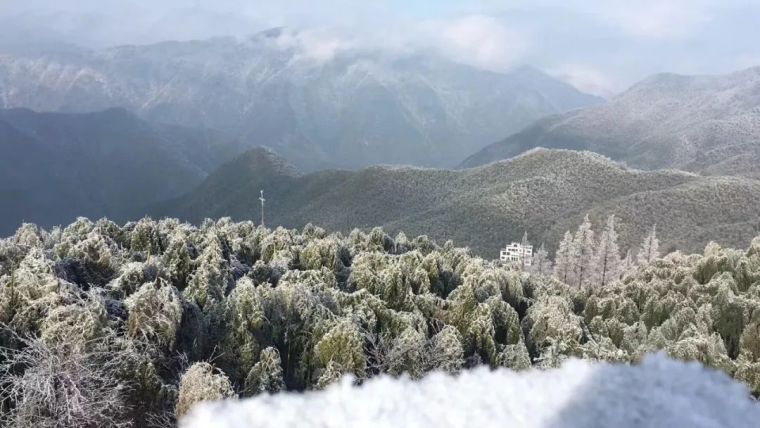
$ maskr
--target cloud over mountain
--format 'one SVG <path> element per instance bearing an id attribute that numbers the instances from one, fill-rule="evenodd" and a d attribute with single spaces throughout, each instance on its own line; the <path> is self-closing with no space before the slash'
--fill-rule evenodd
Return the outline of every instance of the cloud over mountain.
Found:
<path id="1" fill-rule="evenodd" d="M 302 31 L 305 57 L 323 60 L 346 48 L 381 48 L 389 52 L 416 50 L 435 52 L 469 65 L 500 71 L 519 63 L 529 63 L 545 70 L 563 69 L 573 65 L 617 77 L 599 89 L 602 94 L 621 91 L 632 82 L 665 69 L 686 74 L 718 73 L 749 66 L 746 59 L 759 57 L 755 41 L 760 37 L 755 22 L 760 11 L 760 4 L 746 0 L 645 0 L 641 1 L 539 0 L 530 3 L 495 1 L 470 2 L 431 0 L 408 2 L 392 0 L 359 3 L 342 0 L 320 3 L 301 0 L 270 1 L 212 0 L 183 1 L 113 0 L 107 2 L 86 0 L 62 3 L 52 0 L 31 0 L 22 2 L 5 2 L 0 13 L 0 49 L 18 43 L 68 43 L 97 48 L 126 44 L 145 44 L 168 40 L 196 40 L 219 36 L 245 37 L 265 28 L 284 26 Z M 589 83 L 584 89 L 597 87 Z"/>

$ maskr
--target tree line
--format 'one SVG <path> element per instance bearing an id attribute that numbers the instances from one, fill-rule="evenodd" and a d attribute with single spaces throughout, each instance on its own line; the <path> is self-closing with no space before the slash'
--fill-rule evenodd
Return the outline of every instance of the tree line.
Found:
<path id="1" fill-rule="evenodd" d="M 523 262 L 521 267 L 534 274 L 549 275 L 564 283 L 580 287 L 603 287 L 612 282 L 617 281 L 637 267 L 648 265 L 660 257 L 659 241 L 655 224 L 644 238 L 635 255 L 630 249 L 622 257 L 618 240 L 618 234 L 616 230 L 616 219 L 614 215 L 609 216 L 601 234 L 596 234 L 587 215 L 575 233 L 566 232 L 556 252 L 554 261 L 550 260 L 548 253 L 543 243 L 532 259 L 532 265 L 528 268 Z M 522 240 L 523 247 L 529 244 L 526 232 Z"/>

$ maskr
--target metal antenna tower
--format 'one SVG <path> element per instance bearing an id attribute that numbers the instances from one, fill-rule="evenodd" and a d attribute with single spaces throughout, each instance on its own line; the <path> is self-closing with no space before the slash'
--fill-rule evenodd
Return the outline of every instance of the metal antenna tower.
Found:
<path id="1" fill-rule="evenodd" d="M 260 192 L 260 196 L 259 200 L 261 201 L 261 225 L 263 226 L 265 225 L 264 220 L 264 208 L 266 199 L 264 197 L 264 192 L 262 189 Z"/>

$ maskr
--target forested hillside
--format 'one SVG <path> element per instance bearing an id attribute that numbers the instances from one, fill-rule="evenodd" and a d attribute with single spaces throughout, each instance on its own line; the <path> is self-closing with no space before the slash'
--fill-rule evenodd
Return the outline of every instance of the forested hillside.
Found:
<path id="1" fill-rule="evenodd" d="M 530 67 L 519 67 L 509 72 L 497 73 L 459 64 L 431 52 L 402 54 L 358 46 L 314 59 L 298 41 L 309 36 L 289 29 L 275 29 L 242 39 L 229 38 L 115 47 L 101 50 L 71 49 L 23 53 L 0 53 L 0 107 L 25 107 L 40 111 L 87 112 L 122 106 L 146 119 L 192 127 L 212 128 L 231 134 L 247 144 L 270 146 L 303 169 L 313 170 L 328 167 L 358 167 L 380 163 L 399 163 L 452 168 L 468 155 L 490 143 L 518 131 L 540 117 L 603 102 L 600 98 L 579 92 L 573 87 Z"/>
<path id="2" fill-rule="evenodd" d="M 23 109 L 0 110 L 0 235 L 10 234 L 21 221 L 34 221 L 46 227 L 70 222 L 82 215 L 94 217 L 108 216 L 122 221 L 142 217 L 147 206 L 187 192 L 200 182 L 221 163 L 240 153 L 241 149 L 238 143 L 215 132 L 149 123 L 120 108 L 87 114 L 38 113 Z"/>
<path id="3" fill-rule="evenodd" d="M 208 221 L 198 228 L 170 219 L 154 221 L 147 219 L 121 226 L 104 219 L 94 223 L 82 218 L 68 227 L 47 232 L 29 223 L 0 243 L 0 412 L 4 426 L 169 426 L 197 402 L 287 390 L 321 389 L 349 372 L 361 381 L 383 373 L 419 378 L 433 369 L 452 373 L 482 365 L 520 370 L 530 367 L 555 367 L 568 357 L 637 363 L 646 354 L 660 349 L 681 360 L 694 360 L 727 373 L 760 394 L 760 237 L 745 250 L 710 244 L 699 254 L 672 253 L 662 258 L 641 258 L 603 285 L 595 280 L 572 285 L 552 277 L 481 259 L 449 243 L 439 246 L 425 237 L 389 236 L 378 228 L 369 233 L 331 234 L 310 225 L 301 230 L 269 229 L 248 222 Z M 572 241 L 575 250 L 592 241 L 598 257 L 608 239 L 592 240 L 588 226 L 581 224 Z M 638 255 L 657 254 L 653 233 L 648 235 Z M 582 264 L 578 258 L 571 273 L 578 276 Z"/>
<path id="4" fill-rule="evenodd" d="M 565 232 L 579 224 L 588 212 L 594 224 L 601 225 L 611 213 L 620 219 L 621 246 L 629 248 L 654 225 L 658 225 L 664 247 L 696 252 L 712 240 L 731 246 L 746 246 L 760 225 L 760 182 L 741 178 L 703 177 L 676 171 L 645 172 L 627 169 L 599 155 L 561 150 L 537 150 L 514 159 L 475 169 L 456 171 L 402 167 L 373 167 L 358 171 L 327 171 L 302 175 L 271 152 L 254 150 L 221 167 L 196 189 L 182 198 L 162 204 L 150 213 L 156 217 L 171 216 L 199 223 L 206 217 L 230 216 L 239 220 L 260 218 L 259 190 L 266 191 L 266 224 L 300 228 L 311 222 L 330 229 L 348 232 L 354 228 L 371 228 L 379 224 L 392 233 L 426 234 L 440 241 L 451 239 L 459 245 L 468 246 L 477 254 L 492 259 L 509 240 L 518 240 L 526 230 L 536 244 L 544 242 L 552 253 Z"/>
<path id="5" fill-rule="evenodd" d="M 462 167 L 470 167 L 512 157 L 536 147 L 561 148 L 593 151 L 624 162 L 633 167 L 651 169 L 674 168 L 712 175 L 738 175 L 760 178 L 760 66 L 730 74 L 717 76 L 684 76 L 672 74 L 659 74 L 642 81 L 604 105 L 579 110 L 541 120 L 503 141 L 490 145 L 463 162 Z"/>

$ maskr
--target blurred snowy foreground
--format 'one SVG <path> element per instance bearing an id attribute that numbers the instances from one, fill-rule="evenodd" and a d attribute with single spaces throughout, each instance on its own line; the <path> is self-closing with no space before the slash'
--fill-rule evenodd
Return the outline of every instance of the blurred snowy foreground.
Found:
<path id="1" fill-rule="evenodd" d="M 706 369 L 699 364 L 678 362 L 661 355 L 647 357 L 639 366 L 616 365 L 576 360 L 567 361 L 559 370 L 514 372 L 504 369 L 492 371 L 485 368 L 464 372 L 455 378 L 441 373 L 432 374 L 419 381 L 382 377 L 371 380 L 358 387 L 348 379 L 321 392 L 289 393 L 256 397 L 252 399 L 198 405 L 181 423 L 182 428 L 307 427 L 603 427 L 760 427 L 760 404 L 754 401 L 746 389 L 722 373 Z"/>

